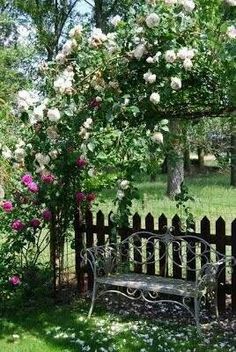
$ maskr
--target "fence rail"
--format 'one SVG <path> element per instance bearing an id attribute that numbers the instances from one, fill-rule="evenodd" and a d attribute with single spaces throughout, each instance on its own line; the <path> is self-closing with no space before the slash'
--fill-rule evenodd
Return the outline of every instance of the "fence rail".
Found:
<path id="1" fill-rule="evenodd" d="M 156 234 L 161 234 L 165 233 L 167 224 L 174 226 L 175 230 L 175 235 L 183 235 L 180 228 L 180 219 L 176 214 L 170 222 L 163 213 L 157 220 L 149 213 L 145 218 L 145 227 L 142 226 L 141 217 L 136 213 L 133 217 L 129 228 L 121 228 L 117 230 L 118 238 L 112 237 L 112 230 L 111 213 L 108 217 L 106 223 L 104 214 L 100 210 L 95 217 L 91 212 L 87 212 L 83 225 L 78 214 L 76 214 L 75 221 L 75 268 L 77 285 L 80 293 L 92 289 L 93 281 L 93 276 L 92 272 L 88 266 L 82 266 L 82 260 L 80 256 L 80 252 L 84 247 L 88 248 L 94 245 L 104 245 L 115 240 L 123 240 L 133 233 L 147 230 Z M 205 239 L 206 241 L 215 246 L 216 250 L 224 254 L 236 257 L 236 219 L 232 222 L 230 233 L 226 234 L 226 225 L 224 220 L 221 216 L 214 225 L 206 216 L 200 221 L 200 231 L 195 233 L 195 225 L 192 233 L 199 238 Z M 232 310 L 236 312 L 236 269 L 235 265 L 227 276 L 226 269 L 222 270 L 219 280 L 218 294 L 219 300 L 219 310 L 224 311 L 229 302 Z M 194 280 L 194 272 L 190 270 L 185 273 L 185 270 L 177 265 L 174 265 L 168 269 L 168 275 L 175 278 L 182 278 L 187 277 L 188 280 Z M 165 258 L 161 258 L 158 269 L 153 263 L 147 264 L 146 272 L 151 275 L 163 275 L 163 271 L 165 266 Z M 138 264 L 134 268 L 134 272 L 141 273 L 143 269 L 142 265 Z M 193 267 L 202 266 L 205 262 L 197 263 L 193 259 L 192 263 Z M 159 253 L 154 253 L 155 256 L 162 255 L 164 249 L 160 244 Z M 215 227 L 215 233 L 211 233 L 211 228 L 213 224 Z M 196 242 L 196 252 L 200 249 Z M 173 248 L 173 259 L 176 254 Z M 178 261 L 177 257 L 174 261 Z"/>

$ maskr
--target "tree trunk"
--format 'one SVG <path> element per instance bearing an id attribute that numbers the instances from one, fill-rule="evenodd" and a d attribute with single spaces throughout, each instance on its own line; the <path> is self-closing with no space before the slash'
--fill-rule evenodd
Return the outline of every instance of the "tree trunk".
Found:
<path id="1" fill-rule="evenodd" d="M 191 170 L 191 166 L 190 151 L 189 147 L 186 147 L 184 153 L 184 168 L 186 172 L 190 172 Z"/>
<path id="2" fill-rule="evenodd" d="M 231 121 L 232 126 L 231 135 L 231 186 L 232 186 L 236 187 L 236 118 L 234 117 L 232 117 L 232 123 Z"/>
<path id="3" fill-rule="evenodd" d="M 184 180 L 184 161 L 183 152 L 184 148 L 182 134 L 182 124 L 181 120 L 176 120 L 172 119 L 169 126 L 170 130 L 169 147 L 169 151 L 167 161 L 168 182 L 167 187 L 167 195 L 172 199 L 174 199 L 176 195 L 181 192 L 181 185 Z"/>
<path id="4" fill-rule="evenodd" d="M 204 155 L 205 157 L 204 149 L 200 147 L 198 149 L 198 164 L 200 169 L 203 169 L 204 167 Z"/>
<path id="5" fill-rule="evenodd" d="M 106 24 L 106 18 L 104 18 L 104 13 L 103 0 L 95 0 L 94 3 L 94 17 L 95 23 L 97 28 L 101 28 L 103 32 L 104 30 L 105 32 Z"/>

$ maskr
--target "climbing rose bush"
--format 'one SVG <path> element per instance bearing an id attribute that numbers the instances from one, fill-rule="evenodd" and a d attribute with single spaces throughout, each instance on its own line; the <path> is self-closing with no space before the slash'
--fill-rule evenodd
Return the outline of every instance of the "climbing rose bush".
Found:
<path id="1" fill-rule="evenodd" d="M 127 225 L 133 198 L 137 197 L 137 191 L 133 185 L 134 171 L 145 170 L 153 144 L 161 162 L 163 146 L 163 134 L 168 133 L 168 122 L 165 117 L 173 111 L 185 107 L 194 111 L 199 107 L 198 94 L 204 84 L 208 87 L 207 74 L 213 68 L 218 72 L 222 67 L 222 61 L 217 61 L 216 56 L 212 50 L 219 39 L 214 37 L 213 43 L 209 40 L 207 23 L 201 22 L 201 6 L 191 0 L 144 1 L 138 8 L 132 6 L 126 22 L 118 15 L 110 21 L 113 28 L 110 33 L 104 34 L 98 27 L 89 31 L 78 25 L 71 30 L 67 40 L 53 62 L 39 66 L 44 86 L 41 92 L 20 91 L 17 96 L 16 111 L 25 132 L 21 140 L 13 150 L 6 145 L 1 154 L 14 164 L 18 171 L 19 178 L 10 194 L 5 195 L 1 205 L 7 242 L 13 253 L 27 252 L 27 245 L 31 246 L 32 261 L 37 260 L 42 249 L 38 249 L 38 244 L 49 244 L 49 233 L 53 234 L 58 246 L 63 246 L 65 237 L 72 226 L 75 213 L 79 212 L 82 220 L 85 213 L 92 205 L 101 191 L 116 185 L 117 191 L 115 202 L 118 207 L 113 219 L 116 224 Z M 234 40 L 234 29 L 231 25 L 226 31 L 222 26 L 221 37 Z M 226 98 L 226 88 L 218 91 L 222 94 L 221 105 Z M 209 93 L 206 87 L 206 98 L 213 99 Z M 234 6 L 233 2 L 227 1 L 229 5 Z M 210 101 L 204 98 L 205 105 Z M 109 174 L 108 170 L 116 170 Z"/>

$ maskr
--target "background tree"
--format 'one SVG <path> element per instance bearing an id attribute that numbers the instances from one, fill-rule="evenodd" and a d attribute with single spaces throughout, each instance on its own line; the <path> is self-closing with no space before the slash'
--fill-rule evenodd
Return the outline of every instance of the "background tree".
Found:
<path id="1" fill-rule="evenodd" d="M 20 14 L 25 16 L 31 21 L 33 26 L 35 26 L 36 32 L 37 41 L 39 50 L 46 54 L 47 60 L 51 61 L 54 55 L 58 52 L 59 48 L 59 43 L 64 30 L 68 20 L 77 12 L 76 5 L 78 4 L 78 0 L 64 0 L 60 1 L 50 0 L 46 1 L 42 0 L 38 1 L 34 0 L 30 1 L 20 0 L 13 0 L 13 4 L 16 10 L 18 10 Z"/>

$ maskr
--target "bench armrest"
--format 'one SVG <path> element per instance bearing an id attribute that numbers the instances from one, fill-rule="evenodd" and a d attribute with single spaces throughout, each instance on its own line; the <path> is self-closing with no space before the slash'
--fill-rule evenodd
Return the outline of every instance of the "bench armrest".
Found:
<path id="1" fill-rule="evenodd" d="M 96 246 L 89 248 L 81 250 L 81 256 L 83 260 L 84 265 L 88 264 L 90 267 L 94 275 L 94 277 L 107 276 L 112 273 L 116 272 L 119 265 L 120 260 L 119 251 L 119 245 L 115 244 L 111 244 L 113 245 Z"/>
<path id="2" fill-rule="evenodd" d="M 230 266 L 232 266 L 236 265 L 236 258 L 227 256 L 224 256 L 216 262 L 215 263 L 211 262 L 207 263 L 203 265 L 197 277 L 196 286 L 198 291 L 201 292 L 207 290 L 207 291 L 211 291 L 215 289 L 217 287 L 219 278 L 222 271 L 227 266 L 225 265 L 230 264 Z"/>

